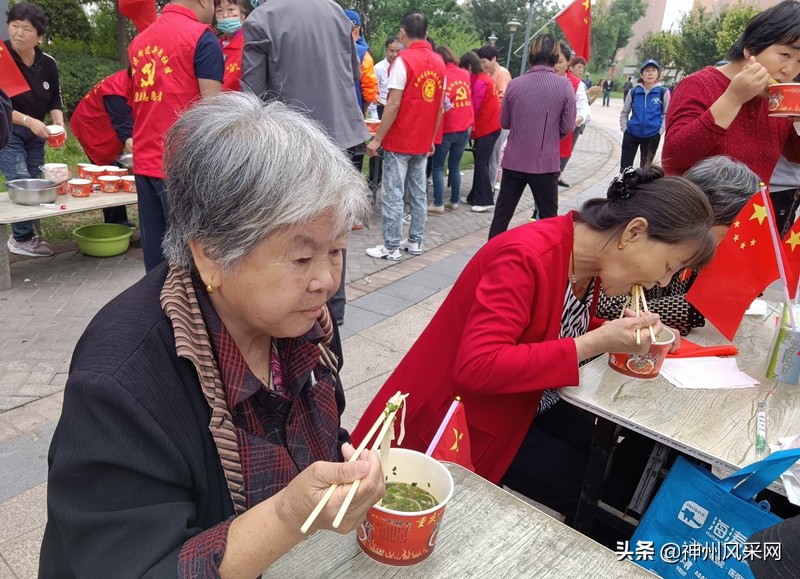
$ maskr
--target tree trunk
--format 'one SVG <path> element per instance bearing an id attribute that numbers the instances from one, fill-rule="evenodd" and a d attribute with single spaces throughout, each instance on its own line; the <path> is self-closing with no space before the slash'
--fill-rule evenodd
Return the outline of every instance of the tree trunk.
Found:
<path id="1" fill-rule="evenodd" d="M 126 68 L 129 66 L 128 55 L 127 51 L 129 42 L 128 34 L 127 19 L 117 12 L 116 19 L 118 60 L 121 68 Z"/>

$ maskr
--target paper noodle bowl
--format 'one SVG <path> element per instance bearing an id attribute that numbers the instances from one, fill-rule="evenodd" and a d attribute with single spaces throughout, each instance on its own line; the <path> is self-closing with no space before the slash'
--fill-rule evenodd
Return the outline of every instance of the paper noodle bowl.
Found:
<path id="1" fill-rule="evenodd" d="M 65 144 L 67 137 L 66 132 L 64 128 L 58 125 L 49 125 L 45 128 L 47 128 L 49 135 L 47 142 L 48 146 L 55 148 L 61 147 Z"/>
<path id="2" fill-rule="evenodd" d="M 667 328 L 663 328 L 656 337 L 656 341 L 650 345 L 648 352 L 643 355 L 616 353 L 609 353 L 608 360 L 609 366 L 620 373 L 633 377 L 649 379 L 658 376 L 662 365 L 665 358 L 675 340 L 675 334 Z M 645 328 L 641 330 L 642 334 L 649 331 Z"/>
<path id="3" fill-rule="evenodd" d="M 371 137 L 376 135 L 381 124 L 381 120 L 375 119 L 366 119 L 366 126 Z"/>
<path id="4" fill-rule="evenodd" d="M 409 566 L 421 562 L 431 555 L 435 546 L 446 504 L 453 495 L 454 483 L 449 471 L 438 461 L 424 454 L 408 449 L 392 448 L 386 474 L 386 482 L 414 483 L 434 496 L 438 503 L 434 508 L 418 512 L 403 512 L 391 510 L 377 505 L 371 508 L 356 533 L 359 546 L 371 558 L 381 563 L 392 566 Z"/>
<path id="5" fill-rule="evenodd" d="M 779 84 L 772 84 L 769 88 L 769 99 L 768 108 L 770 116 L 786 117 L 787 116 L 800 116 L 800 83 L 783 83 Z"/>

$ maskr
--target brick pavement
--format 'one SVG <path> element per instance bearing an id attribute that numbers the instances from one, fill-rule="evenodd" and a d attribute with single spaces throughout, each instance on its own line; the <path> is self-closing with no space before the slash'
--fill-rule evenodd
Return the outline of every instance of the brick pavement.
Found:
<path id="1" fill-rule="evenodd" d="M 5 330 L 0 339 L 0 578 L 36 577 L 38 550 L 46 518 L 45 501 L 46 451 L 61 409 L 62 396 L 72 348 L 90 319 L 106 302 L 144 275 L 140 249 L 115 258 L 99 259 L 83 256 L 68 246 L 55 257 L 16 261 L 11 268 L 13 289 L 0 293 L 0 323 Z M 364 248 L 381 243 L 379 205 L 365 228 L 352 234 L 348 255 L 348 308 L 342 334 L 347 364 L 343 372 L 349 406 L 342 423 L 351 428 L 364 407 L 434 313 L 467 260 L 485 241 L 492 215 L 461 211 L 441 217 L 429 217 L 423 255 L 392 262 L 371 259 L 364 254 Z M 609 121 L 590 127 L 582 137 L 563 178 L 574 185 L 560 191 L 561 212 L 577 207 L 584 199 L 603 194 L 620 156 L 616 137 L 605 128 Z M 524 198 L 511 226 L 526 222 L 532 201 Z M 469 170 L 461 183 L 465 196 L 472 178 Z"/>

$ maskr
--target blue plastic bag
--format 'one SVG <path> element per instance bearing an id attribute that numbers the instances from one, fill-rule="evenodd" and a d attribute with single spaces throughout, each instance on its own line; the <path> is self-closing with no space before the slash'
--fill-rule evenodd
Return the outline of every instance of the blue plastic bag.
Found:
<path id="1" fill-rule="evenodd" d="M 778 523 L 781 519 L 768 511 L 768 505 L 757 503 L 751 499 L 800 459 L 800 448 L 777 452 L 721 480 L 706 470 L 678 457 L 652 503 L 639 524 L 625 553 L 635 563 L 666 578 L 726 579 L 753 578 L 746 561 L 756 558 L 780 557 L 780 546 L 748 543 L 749 537 L 757 531 Z"/>

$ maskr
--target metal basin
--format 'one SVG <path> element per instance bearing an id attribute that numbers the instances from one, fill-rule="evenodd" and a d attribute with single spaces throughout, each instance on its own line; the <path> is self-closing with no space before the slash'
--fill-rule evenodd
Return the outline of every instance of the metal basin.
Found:
<path id="1" fill-rule="evenodd" d="M 121 165 L 131 171 L 133 170 L 133 155 L 130 153 L 126 153 L 119 155 L 116 159 L 117 163 Z"/>
<path id="2" fill-rule="evenodd" d="M 7 182 L 9 200 L 17 204 L 35 206 L 41 203 L 53 203 L 57 198 L 57 192 L 59 184 L 45 179 L 18 179 Z"/>

